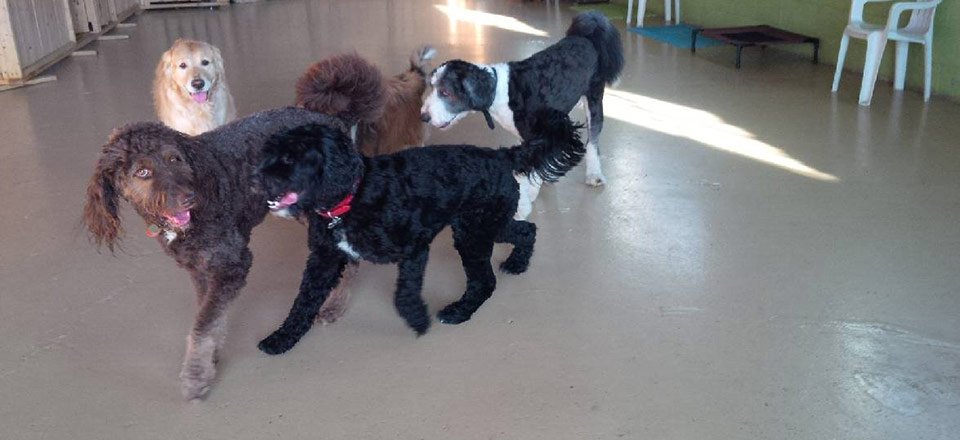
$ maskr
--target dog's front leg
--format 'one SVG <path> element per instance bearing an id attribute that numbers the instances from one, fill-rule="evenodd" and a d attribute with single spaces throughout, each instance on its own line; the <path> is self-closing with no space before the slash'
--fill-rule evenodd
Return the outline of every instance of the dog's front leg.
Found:
<path id="1" fill-rule="evenodd" d="M 197 275 L 193 278 L 197 284 L 200 307 L 193 327 L 187 338 L 186 353 L 180 375 L 182 394 L 189 400 L 200 399 L 206 395 L 215 376 L 217 353 L 225 340 L 227 328 L 226 308 L 238 295 L 245 283 L 246 276 L 252 263 L 252 254 L 245 248 L 234 253 L 227 253 L 234 257 L 227 260 L 218 260 L 209 262 L 206 267 L 207 273 Z M 198 290 L 203 286 L 207 290 L 205 296 Z"/>
<path id="2" fill-rule="evenodd" d="M 291 349 L 311 327 L 317 315 L 318 311 L 332 289 L 337 286 L 348 260 L 344 253 L 329 246 L 318 246 L 312 250 L 304 271 L 299 293 L 287 317 L 281 327 L 258 344 L 259 350 L 272 355 L 281 354 Z"/>
<path id="3" fill-rule="evenodd" d="M 398 265 L 398 274 L 397 287 L 395 295 L 395 305 L 399 313 L 409 326 L 415 330 L 418 336 L 425 334 L 430 325 L 430 318 L 421 294 L 424 275 L 428 257 L 428 249 L 424 249 L 401 260 Z"/>
<path id="4" fill-rule="evenodd" d="M 203 271 L 192 268 L 190 272 L 196 291 L 197 300 L 198 306 L 202 306 L 206 298 L 208 291 L 208 285 L 207 274 Z"/>

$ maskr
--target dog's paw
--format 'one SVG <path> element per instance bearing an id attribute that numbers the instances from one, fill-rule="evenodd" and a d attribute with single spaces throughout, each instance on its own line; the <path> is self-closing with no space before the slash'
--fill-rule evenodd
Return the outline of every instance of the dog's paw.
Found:
<path id="1" fill-rule="evenodd" d="M 326 310 L 322 310 L 317 314 L 316 318 L 316 322 L 320 324 L 325 326 L 334 323 L 345 314 L 346 308 L 333 308 Z"/>
<path id="2" fill-rule="evenodd" d="M 513 258 L 511 255 L 508 259 L 501 263 L 499 267 L 502 272 L 509 274 L 516 275 L 524 273 L 528 269 L 529 263 L 529 259 Z"/>
<path id="3" fill-rule="evenodd" d="M 606 180 L 603 174 L 599 173 L 587 173 L 585 183 L 590 186 L 602 186 L 606 184 Z"/>
<path id="4" fill-rule="evenodd" d="M 277 355 L 282 354 L 290 350 L 296 343 L 296 341 L 279 332 L 275 332 L 258 343 L 258 349 L 267 354 L 272 355 Z"/>
<path id="5" fill-rule="evenodd" d="M 415 332 L 418 338 L 426 334 L 430 327 L 430 322 L 428 318 L 421 323 L 410 324 L 410 326 Z"/>
<path id="6" fill-rule="evenodd" d="M 203 399 L 208 393 L 216 373 L 215 368 L 211 362 L 209 364 L 192 362 L 185 365 L 180 375 L 181 381 L 181 392 L 185 399 L 191 401 Z"/>
<path id="7" fill-rule="evenodd" d="M 466 310 L 461 306 L 457 302 L 450 304 L 440 311 L 436 316 L 441 323 L 453 325 L 459 324 L 470 319 L 473 313 L 474 312 Z"/>

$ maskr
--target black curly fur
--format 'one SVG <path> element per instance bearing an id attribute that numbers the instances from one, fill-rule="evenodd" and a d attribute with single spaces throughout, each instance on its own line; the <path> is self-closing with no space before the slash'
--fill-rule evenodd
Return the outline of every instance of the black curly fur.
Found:
<path id="1" fill-rule="evenodd" d="M 348 262 L 357 256 L 375 263 L 398 263 L 398 278 L 394 301 L 398 312 L 418 335 L 425 333 L 431 324 L 421 293 L 430 242 L 449 224 L 468 280 L 464 296 L 438 313 L 440 322 L 454 324 L 468 320 L 497 287 L 490 261 L 495 241 L 513 244 L 515 249 L 501 267 L 507 273 L 525 272 L 534 249 L 536 225 L 512 219 L 520 193 L 514 174 L 520 172 L 556 177 L 569 170 L 583 153 L 583 145 L 566 114 L 555 111 L 541 112 L 539 124 L 545 136 L 524 143 L 518 147 L 497 150 L 466 145 L 431 146 L 365 159 L 352 149 L 348 139 L 341 133 L 321 125 L 309 125 L 288 131 L 268 141 L 261 170 L 269 193 L 276 198 L 290 192 L 299 193 L 298 210 L 310 219 L 310 256 L 301 291 L 283 325 L 258 345 L 261 350 L 272 355 L 291 349 L 310 328 L 318 308 Z M 353 194 L 352 209 L 341 218 L 342 222 L 332 229 L 315 211 L 326 211 L 349 194 Z"/>

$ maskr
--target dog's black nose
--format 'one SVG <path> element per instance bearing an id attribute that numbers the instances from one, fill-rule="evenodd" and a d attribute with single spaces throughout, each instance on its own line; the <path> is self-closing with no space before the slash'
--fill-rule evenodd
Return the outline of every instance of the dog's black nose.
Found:
<path id="1" fill-rule="evenodd" d="M 429 123 L 431 118 L 429 114 L 430 113 L 422 113 L 420 116 L 420 118 L 423 122 L 428 123 Z"/>
<path id="2" fill-rule="evenodd" d="M 195 193 L 191 192 L 183 194 L 182 194 L 179 199 L 179 203 L 183 206 L 189 205 L 194 201 L 196 197 Z"/>
<path id="3" fill-rule="evenodd" d="M 205 81 L 202 79 L 197 79 L 191 80 L 191 85 L 195 90 L 199 90 L 203 88 L 205 85 Z"/>

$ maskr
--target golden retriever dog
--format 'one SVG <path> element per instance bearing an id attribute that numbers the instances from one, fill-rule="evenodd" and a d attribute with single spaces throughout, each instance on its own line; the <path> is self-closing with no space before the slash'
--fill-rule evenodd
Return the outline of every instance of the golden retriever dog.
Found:
<path id="1" fill-rule="evenodd" d="M 330 57 L 314 64 L 301 76 L 296 85 L 296 106 L 340 118 L 351 127 L 355 127 L 354 138 L 358 151 L 367 157 L 397 152 L 412 146 L 422 146 L 425 127 L 420 118 L 420 110 L 427 84 L 425 65 L 435 54 L 435 49 L 430 46 L 422 46 L 411 55 L 408 68 L 396 76 L 384 77 L 376 67 L 356 54 L 347 54 Z"/>
<path id="2" fill-rule="evenodd" d="M 193 136 L 212 130 L 236 118 L 236 114 L 233 99 L 225 79 L 223 61 L 218 48 L 205 42 L 183 39 L 178 39 L 162 56 L 157 67 L 153 89 L 154 104 L 160 121 L 172 128 L 186 134 Z"/>

